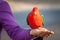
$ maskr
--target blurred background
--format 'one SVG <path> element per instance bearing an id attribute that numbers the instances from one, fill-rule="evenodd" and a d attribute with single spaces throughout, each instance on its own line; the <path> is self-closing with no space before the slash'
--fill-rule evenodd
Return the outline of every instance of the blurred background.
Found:
<path id="1" fill-rule="evenodd" d="M 44 23 L 45 26 L 44 27 L 48 29 L 52 30 L 56 33 L 55 34 L 47 38 L 44 38 L 44 40 L 60 40 L 60 35 L 59 37 L 60 33 L 59 31 L 60 29 L 60 0 L 7 0 L 7 1 L 9 4 L 11 8 L 13 14 L 18 24 L 23 28 L 29 28 L 29 27 L 26 22 L 26 18 L 27 16 L 34 6 L 37 6 L 39 9 L 39 13 L 40 11 L 42 15 L 44 15 L 45 22 Z M 13 40 L 11 39 L 10 38 L 7 34 L 3 28 L 2 33 L 1 37 L 2 35 L 2 40 Z"/>

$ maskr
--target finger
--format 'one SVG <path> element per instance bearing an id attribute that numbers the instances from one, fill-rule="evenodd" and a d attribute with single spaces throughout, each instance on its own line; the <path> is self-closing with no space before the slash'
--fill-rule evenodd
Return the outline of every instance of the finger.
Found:
<path id="1" fill-rule="evenodd" d="M 55 32 L 51 31 L 50 30 L 51 34 L 55 34 L 53 33 Z"/>
<path id="2" fill-rule="evenodd" d="M 54 34 L 54 32 L 52 31 L 47 31 L 49 32 L 45 32 L 47 33 L 43 36 L 47 38 L 48 37 L 52 34 Z"/>
<path id="3" fill-rule="evenodd" d="M 45 35 L 46 38 L 52 35 L 50 34 Z"/>
<path id="4" fill-rule="evenodd" d="M 51 33 L 51 32 L 47 30 L 48 31 L 43 31 L 43 33 L 41 34 L 43 37 L 47 37 L 52 34 Z"/>
<path id="5" fill-rule="evenodd" d="M 51 35 L 45 35 L 44 37 L 46 38 L 50 36 Z"/>
<path id="6" fill-rule="evenodd" d="M 43 36 L 48 34 L 47 33 L 46 31 L 41 31 L 39 35 L 42 37 L 45 37 Z"/>
<path id="7" fill-rule="evenodd" d="M 46 37 L 46 38 L 50 36 L 52 34 L 48 34 L 48 33 L 43 36 Z"/>
<path id="8" fill-rule="evenodd" d="M 48 34 L 47 30 L 45 33 L 45 31 L 41 31 L 41 33 L 39 34 L 42 38 L 43 37 Z"/>
<path id="9" fill-rule="evenodd" d="M 44 32 L 48 31 L 50 34 L 54 34 L 54 32 L 49 30 L 45 28 L 39 27 L 38 29 L 42 31 L 46 31 Z"/>
<path id="10" fill-rule="evenodd" d="M 46 33 L 41 36 L 46 37 L 47 37 L 51 34 L 49 32 L 44 32 Z"/>

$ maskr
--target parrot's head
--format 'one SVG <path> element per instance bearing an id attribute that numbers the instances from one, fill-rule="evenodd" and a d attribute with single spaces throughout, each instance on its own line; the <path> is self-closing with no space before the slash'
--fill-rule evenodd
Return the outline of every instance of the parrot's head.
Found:
<path id="1" fill-rule="evenodd" d="M 34 15 L 37 15 L 38 11 L 38 8 L 36 7 L 34 7 L 32 11 Z"/>
<path id="2" fill-rule="evenodd" d="M 34 13 L 36 11 L 38 11 L 38 9 L 39 8 L 35 7 L 33 9 Z"/>

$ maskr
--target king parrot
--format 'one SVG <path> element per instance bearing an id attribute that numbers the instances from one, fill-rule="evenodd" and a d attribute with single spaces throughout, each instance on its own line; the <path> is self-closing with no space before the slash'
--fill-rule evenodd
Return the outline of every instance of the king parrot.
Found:
<path id="1" fill-rule="evenodd" d="M 32 11 L 28 14 L 27 19 L 27 24 L 33 29 L 35 29 L 39 27 L 43 27 L 43 18 L 41 14 L 39 12 L 37 7 L 34 7 Z"/>
<path id="2" fill-rule="evenodd" d="M 27 19 L 27 24 L 33 29 L 40 28 L 38 27 L 43 27 L 44 25 L 44 19 L 43 15 L 40 14 L 37 7 L 34 7 L 32 11 L 28 14 Z M 39 37 L 35 39 L 33 40 L 43 40 L 43 37 Z"/>

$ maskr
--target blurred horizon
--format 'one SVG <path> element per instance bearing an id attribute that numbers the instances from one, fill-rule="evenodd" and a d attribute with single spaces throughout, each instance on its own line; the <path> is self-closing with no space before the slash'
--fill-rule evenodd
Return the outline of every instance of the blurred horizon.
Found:
<path id="1" fill-rule="evenodd" d="M 36 6 L 40 9 L 60 9 L 60 3 L 59 5 L 60 0 L 59 2 L 57 1 L 56 0 L 54 4 L 54 1 L 51 0 L 52 2 L 51 4 L 50 0 L 48 1 L 46 0 L 47 1 L 41 0 L 43 2 L 40 2 L 40 0 L 8 0 L 8 1 L 10 5 L 12 10 L 15 11 L 21 11 L 26 10 L 30 10 L 35 6 Z"/>
<path id="2" fill-rule="evenodd" d="M 31 2 L 40 3 L 56 3 L 54 4 L 59 3 L 60 3 L 60 0 L 10 0 L 8 1 L 13 1 L 22 2 L 33 3 Z"/>

